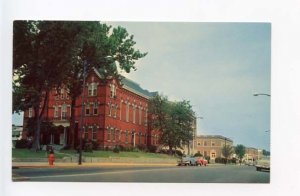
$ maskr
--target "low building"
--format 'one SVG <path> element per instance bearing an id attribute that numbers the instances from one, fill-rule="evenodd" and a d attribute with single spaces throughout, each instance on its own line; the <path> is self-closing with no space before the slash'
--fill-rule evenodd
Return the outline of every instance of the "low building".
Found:
<path id="1" fill-rule="evenodd" d="M 195 143 L 195 147 L 194 151 L 196 152 L 200 152 L 201 154 L 205 156 L 209 156 L 212 163 L 218 157 L 224 157 L 222 154 L 222 150 L 223 146 L 227 145 L 231 146 L 233 145 L 233 141 L 229 138 L 219 135 L 204 135 L 200 136 L 197 136 L 196 139 Z"/>

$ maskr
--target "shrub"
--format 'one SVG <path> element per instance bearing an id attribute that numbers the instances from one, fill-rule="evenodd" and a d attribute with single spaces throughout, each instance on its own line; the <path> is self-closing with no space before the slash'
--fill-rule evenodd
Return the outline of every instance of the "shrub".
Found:
<path id="1" fill-rule="evenodd" d="M 119 146 L 115 146 L 113 149 L 114 154 L 115 153 L 119 153 L 120 151 Z"/>
<path id="2" fill-rule="evenodd" d="M 152 146 L 148 146 L 148 151 L 152 153 L 155 153 L 157 149 L 157 146 L 151 145 Z"/>
<path id="3" fill-rule="evenodd" d="M 15 146 L 15 148 L 31 148 L 32 146 L 32 142 L 25 139 L 20 139 L 22 140 L 17 140 Z"/>
<path id="4" fill-rule="evenodd" d="M 198 150 L 197 154 L 196 152 L 194 156 L 198 157 L 202 157 L 203 156 Z"/>
<path id="5" fill-rule="evenodd" d="M 118 145 L 119 150 L 121 151 L 125 151 L 125 147 L 122 145 Z"/>
<path id="6" fill-rule="evenodd" d="M 91 141 L 92 145 L 92 149 L 94 150 L 98 150 L 99 146 L 98 140 L 93 140 Z"/>
<path id="7" fill-rule="evenodd" d="M 84 145 L 84 151 L 87 152 L 93 152 L 93 146 L 91 142 L 86 142 Z"/>
<path id="8" fill-rule="evenodd" d="M 141 151 L 145 151 L 147 147 L 143 144 L 139 144 L 138 146 L 137 144 L 137 148 Z"/>
<path id="9" fill-rule="evenodd" d="M 205 156 L 205 158 L 208 162 L 209 164 L 210 162 L 210 156 Z"/>

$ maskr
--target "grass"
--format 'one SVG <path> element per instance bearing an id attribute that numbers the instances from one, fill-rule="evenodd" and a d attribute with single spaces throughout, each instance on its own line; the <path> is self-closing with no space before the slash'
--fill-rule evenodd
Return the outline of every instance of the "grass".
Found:
<path id="1" fill-rule="evenodd" d="M 36 152 L 29 149 L 12 149 L 12 157 L 15 158 L 47 158 L 48 156 L 47 152 L 45 151 L 40 151 Z M 55 154 L 56 159 L 57 158 L 62 158 L 66 156 L 62 154 L 61 154 Z"/>
<path id="2" fill-rule="evenodd" d="M 175 159 L 175 157 L 169 155 L 163 154 L 154 153 L 138 152 L 123 152 L 115 153 L 111 151 L 104 151 L 96 150 L 98 151 L 88 152 L 83 152 L 83 156 L 86 157 L 98 157 L 100 158 L 117 157 L 140 158 L 154 158 L 171 159 Z M 12 157 L 15 158 L 47 158 L 47 153 L 44 151 L 36 152 L 26 149 L 12 149 Z M 76 156 L 77 154 L 75 150 L 61 150 L 60 152 L 55 154 L 56 159 L 57 158 L 61 158 L 69 156 Z"/>

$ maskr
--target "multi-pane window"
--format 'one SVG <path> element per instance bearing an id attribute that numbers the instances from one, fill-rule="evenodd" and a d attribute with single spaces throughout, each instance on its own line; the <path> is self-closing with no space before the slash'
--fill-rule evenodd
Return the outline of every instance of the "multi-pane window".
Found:
<path id="1" fill-rule="evenodd" d="M 96 101 L 93 105 L 93 115 L 98 115 L 98 104 Z"/>
<path id="2" fill-rule="evenodd" d="M 61 89 L 60 92 L 60 98 L 63 99 L 64 99 L 64 89 Z"/>
<path id="3" fill-rule="evenodd" d="M 136 108 L 137 107 L 133 106 L 133 123 L 136 123 Z"/>
<path id="4" fill-rule="evenodd" d="M 116 86 L 113 82 L 111 85 L 110 83 L 110 94 L 111 92 L 110 96 L 111 98 L 115 98 L 116 96 Z"/>
<path id="5" fill-rule="evenodd" d="M 92 140 L 97 140 L 97 127 L 95 126 L 93 126 L 92 135 Z"/>
<path id="6" fill-rule="evenodd" d="M 88 127 L 83 127 L 84 133 L 84 139 L 87 140 L 88 140 Z"/>
<path id="7" fill-rule="evenodd" d="M 141 144 L 141 133 L 138 133 L 138 144 Z"/>
<path id="8" fill-rule="evenodd" d="M 129 103 L 127 103 L 126 108 L 126 122 L 129 122 Z"/>
<path id="9" fill-rule="evenodd" d="M 112 140 L 115 141 L 116 139 L 116 131 L 113 127 L 111 131 L 112 131 Z"/>
<path id="10" fill-rule="evenodd" d="M 117 110 L 118 106 L 116 105 L 115 104 L 114 111 L 114 118 L 117 118 Z"/>
<path id="11" fill-rule="evenodd" d="M 54 117 L 57 118 L 58 116 L 58 106 L 54 106 Z"/>
<path id="12" fill-rule="evenodd" d="M 66 119 L 67 112 L 67 108 L 66 104 L 64 104 L 62 105 L 61 114 L 61 119 L 64 120 Z"/>
<path id="13" fill-rule="evenodd" d="M 142 123 L 142 108 L 140 106 L 139 111 L 139 125 L 143 124 Z"/>
<path id="14" fill-rule="evenodd" d="M 108 102 L 109 110 L 108 116 L 111 116 L 112 114 L 112 110 L 113 104 L 109 103 Z"/>
<path id="15" fill-rule="evenodd" d="M 107 130 L 107 140 L 110 140 L 111 138 L 111 129 L 109 127 Z"/>
<path id="16" fill-rule="evenodd" d="M 148 110 L 146 108 L 145 112 L 145 116 L 144 125 L 147 126 L 147 122 L 148 114 Z"/>
<path id="17" fill-rule="evenodd" d="M 97 94 L 97 84 L 94 82 L 92 82 L 92 83 L 88 85 L 88 96 L 96 96 Z"/>
<path id="18" fill-rule="evenodd" d="M 33 107 L 29 108 L 28 113 L 29 111 L 28 116 L 30 118 L 32 118 L 33 114 L 33 108 L 31 108 Z"/>
<path id="19" fill-rule="evenodd" d="M 128 131 L 126 129 L 125 136 L 125 142 L 128 143 Z"/>
<path id="20" fill-rule="evenodd" d="M 88 102 L 85 106 L 85 115 L 87 116 L 91 114 L 90 108 L 90 104 Z"/>

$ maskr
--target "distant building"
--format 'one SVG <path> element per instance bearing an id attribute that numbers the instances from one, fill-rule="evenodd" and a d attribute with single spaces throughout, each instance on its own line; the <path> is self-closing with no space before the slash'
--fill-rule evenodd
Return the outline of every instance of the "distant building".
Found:
<path id="1" fill-rule="evenodd" d="M 259 150 L 255 148 L 249 147 L 245 147 L 245 151 L 244 160 L 247 162 L 253 162 L 257 160 L 258 160 L 259 156 Z"/>
<path id="2" fill-rule="evenodd" d="M 16 141 L 22 139 L 23 126 L 20 126 L 12 125 L 12 147 L 15 148 Z"/>
<path id="3" fill-rule="evenodd" d="M 223 157 L 222 152 L 222 150 L 223 146 L 227 145 L 231 146 L 233 145 L 233 141 L 230 139 L 226 137 L 219 135 L 202 135 L 196 137 L 195 146 L 194 152 L 199 152 L 203 155 L 205 156 L 209 156 L 212 163 L 217 157 Z"/>

